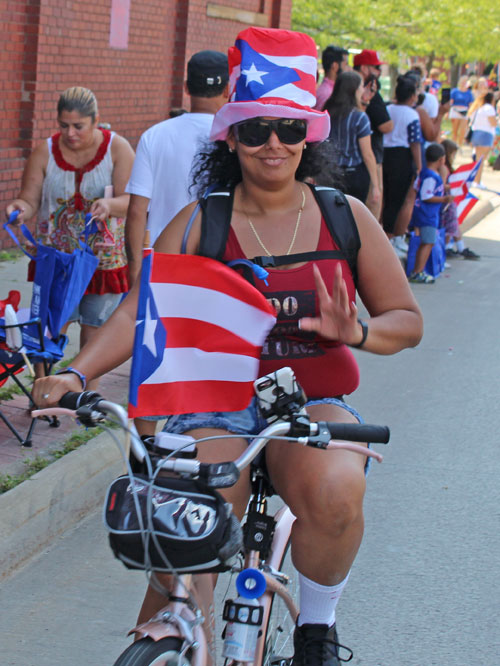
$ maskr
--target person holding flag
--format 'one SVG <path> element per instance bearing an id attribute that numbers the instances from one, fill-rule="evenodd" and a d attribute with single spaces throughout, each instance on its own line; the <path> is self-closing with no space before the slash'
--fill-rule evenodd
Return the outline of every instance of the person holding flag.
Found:
<path id="1" fill-rule="evenodd" d="M 315 43 L 309 36 L 291 31 L 251 27 L 241 32 L 229 52 L 230 100 L 215 114 L 211 135 L 215 149 L 203 155 L 194 180 L 202 189 L 211 184 L 213 197 L 230 202 L 222 254 L 216 257 L 225 263 L 248 264 L 256 254 L 268 265 L 267 285 L 257 277 L 253 288 L 241 275 L 211 258 L 179 255 L 200 255 L 206 239 L 206 198 L 183 209 L 160 235 L 153 252 L 146 253 L 140 288 L 138 283 L 98 336 L 72 362 L 86 378 L 101 375 L 131 355 L 135 328 L 148 366 L 136 373 L 132 388 L 133 409 L 141 410 L 141 396 L 164 395 L 154 408 L 171 414 L 165 426 L 168 431 L 200 437 L 233 433 L 244 435 L 260 430 L 261 419 L 255 401 L 244 391 L 237 401 L 232 394 L 236 385 L 289 364 L 309 397 L 307 408 L 313 419 L 356 422 L 362 417 L 342 399 L 359 385 L 359 370 L 351 347 L 386 356 L 418 344 L 423 333 L 422 316 L 399 263 L 380 225 L 360 201 L 338 196 L 351 211 L 360 242 L 354 271 L 334 240 L 319 208 L 314 187 L 305 184 L 322 171 L 321 144 L 329 135 L 329 114 L 314 109 L 317 59 Z M 273 486 L 297 517 L 292 532 L 292 557 L 300 579 L 300 614 L 295 632 L 293 666 L 334 666 L 339 664 L 339 646 L 335 624 L 335 609 L 362 539 L 366 464 L 358 455 L 343 451 L 325 452 L 275 441 L 266 448 L 266 461 Z M 67 391 L 82 388 L 75 376 L 64 375 L 41 380 L 35 384 L 35 399 L 42 405 L 53 404 Z M 227 440 L 219 439 L 200 448 L 200 459 L 214 462 L 237 457 L 247 447 L 245 438 Z M 242 475 L 237 485 L 224 493 L 238 517 L 243 515 L 249 493 L 249 475 Z M 138 621 L 149 618 L 165 604 L 165 597 L 149 587 Z M 370 315 L 367 320 L 359 319 L 355 287 Z M 268 304 L 272 304 L 277 322 L 265 336 L 274 319 Z M 166 253 L 158 267 L 158 253 Z M 181 401 L 175 383 L 184 394 Z"/>
<path id="2" fill-rule="evenodd" d="M 462 256 L 466 260 L 477 260 L 481 257 L 465 245 L 460 229 L 461 224 L 478 199 L 468 192 L 468 187 L 464 182 L 459 185 L 460 193 L 458 197 L 454 197 L 451 203 L 443 207 L 441 215 L 442 221 L 445 227 L 446 239 L 446 257 L 452 257 Z M 445 190 L 453 194 L 456 190 L 456 184 L 452 193 L 450 180 L 453 174 L 460 176 L 460 170 L 453 171 L 453 163 L 459 149 L 457 143 L 446 138 L 441 144 L 445 152 L 445 163 L 441 174 L 445 185 Z M 470 174 L 470 165 L 464 165 L 465 169 Z"/>

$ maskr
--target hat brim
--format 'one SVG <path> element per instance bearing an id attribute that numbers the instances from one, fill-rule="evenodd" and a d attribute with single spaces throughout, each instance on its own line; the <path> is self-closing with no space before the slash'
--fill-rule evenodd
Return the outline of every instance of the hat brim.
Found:
<path id="1" fill-rule="evenodd" d="M 371 66 L 380 66 L 388 63 L 386 61 L 368 62 L 357 62 L 355 58 L 354 61 L 354 66 L 360 66 L 364 65 Z"/>
<path id="2" fill-rule="evenodd" d="M 211 141 L 223 140 L 227 138 L 229 128 L 236 123 L 253 118 L 260 117 L 287 118 L 307 120 L 307 129 L 306 142 L 320 142 L 328 138 L 330 130 L 330 117 L 327 111 L 319 111 L 311 108 L 298 105 L 293 105 L 287 100 L 282 104 L 275 102 L 259 102 L 253 101 L 229 102 L 223 105 L 215 115 L 210 136 Z"/>

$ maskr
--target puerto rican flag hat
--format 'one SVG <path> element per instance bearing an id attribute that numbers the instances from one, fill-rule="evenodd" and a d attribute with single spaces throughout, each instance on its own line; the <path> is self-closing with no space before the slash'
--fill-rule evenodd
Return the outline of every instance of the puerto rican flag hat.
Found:
<path id="1" fill-rule="evenodd" d="M 259 117 L 292 118 L 305 119 L 308 123 L 307 142 L 318 142 L 327 139 L 330 129 L 330 118 L 328 112 L 313 109 L 316 99 L 317 50 L 314 41 L 306 34 L 286 30 L 251 27 L 239 33 L 234 46 L 228 50 L 230 100 L 215 114 L 210 137 L 212 141 L 225 140 L 231 125 L 249 119 Z"/>

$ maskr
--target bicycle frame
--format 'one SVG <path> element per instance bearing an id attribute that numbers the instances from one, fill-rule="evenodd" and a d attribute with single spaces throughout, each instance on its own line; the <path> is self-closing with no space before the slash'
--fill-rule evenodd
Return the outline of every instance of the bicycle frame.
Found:
<path id="1" fill-rule="evenodd" d="M 185 574 L 177 579 L 170 594 L 177 600 L 171 601 L 153 617 L 148 621 L 133 628 L 128 635 L 135 634 L 136 639 L 148 637 L 156 641 L 169 637 L 182 638 L 185 650 L 193 649 L 191 660 L 192 666 L 205 666 L 211 663 L 209 644 L 207 637 L 209 627 L 205 626 L 206 620 L 201 614 L 197 615 L 187 602 L 182 600 L 186 594 L 186 590 L 190 591 L 200 608 L 209 608 L 213 598 L 213 586 L 210 575 L 196 576 Z"/>
<path id="2" fill-rule="evenodd" d="M 213 605 L 214 577 L 206 574 L 198 575 L 186 574 L 172 577 L 173 583 L 166 606 L 149 620 L 133 628 L 128 634 L 135 634 L 136 639 L 148 638 L 155 642 L 170 637 L 180 639 L 182 646 L 179 653 L 179 658 L 188 653 L 191 666 L 216 666 L 213 661 L 214 630 L 210 610 Z M 295 518 L 287 506 L 282 506 L 273 517 L 275 524 L 269 551 L 265 558 L 265 568 L 260 567 L 260 553 L 257 549 L 246 551 L 243 569 L 259 567 L 265 578 L 267 587 L 259 601 L 263 609 L 262 627 L 266 627 L 272 606 L 273 595 L 278 595 L 284 602 L 294 623 L 298 614 L 297 608 L 286 588 L 279 580 L 283 576 L 279 570 L 287 547 Z M 284 421 L 277 421 L 267 427 L 252 441 L 247 449 L 234 463 L 240 471 L 249 465 L 256 456 L 273 437 L 287 434 L 291 425 Z M 115 415 L 125 430 L 131 433 L 131 445 L 138 458 L 147 460 L 149 469 L 148 452 L 132 425 L 129 429 L 127 413 L 118 405 L 102 400 L 98 409 Z M 159 462 L 156 468 L 176 473 L 198 474 L 201 464 L 196 460 L 177 458 L 168 458 Z M 266 491 L 262 486 L 259 491 L 253 491 L 249 505 L 258 508 L 263 515 L 266 510 Z M 261 631 L 253 662 L 244 662 L 260 666 L 264 655 L 266 635 Z M 330 446 L 352 450 L 381 459 L 380 455 L 350 442 L 345 444 L 334 444 Z M 33 412 L 34 416 L 45 414 L 70 414 L 75 417 L 75 412 L 61 408 Z M 311 423 L 310 437 L 305 436 L 296 438 L 300 443 L 305 444 L 320 431 L 320 424 Z"/>
<path id="3" fill-rule="evenodd" d="M 150 638 L 157 641 L 167 637 L 174 637 L 183 639 L 185 651 L 192 647 L 191 666 L 203 666 L 213 664 L 209 644 L 213 638 L 213 627 L 209 625 L 209 618 L 196 617 L 195 613 L 189 606 L 188 602 L 177 600 L 169 603 L 151 619 L 131 630 L 128 635 L 135 634 L 137 638 Z M 266 568 L 279 574 L 279 569 L 295 518 L 287 506 L 282 506 L 274 516 L 276 523 L 270 555 L 266 558 Z M 209 573 L 195 576 L 188 574 L 180 577 L 171 592 L 171 597 L 184 598 L 188 588 L 201 608 L 208 609 L 213 602 L 213 589 Z M 285 587 L 267 570 L 263 572 L 267 586 L 265 593 L 260 599 L 260 604 L 264 610 L 262 626 L 266 626 L 270 613 L 273 594 L 279 595 L 287 606 L 294 622 L 298 614 L 298 609 Z M 259 567 L 259 552 L 250 550 L 246 555 L 243 569 Z M 262 632 L 257 644 L 255 657 L 252 663 L 256 666 L 261 664 L 265 646 L 265 636 Z"/>

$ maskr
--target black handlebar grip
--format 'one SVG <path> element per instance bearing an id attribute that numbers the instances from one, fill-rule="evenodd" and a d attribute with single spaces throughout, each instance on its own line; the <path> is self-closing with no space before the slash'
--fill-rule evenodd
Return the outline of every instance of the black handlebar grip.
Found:
<path id="1" fill-rule="evenodd" d="M 390 436 L 390 429 L 386 426 L 366 424 L 347 424 L 343 423 L 327 422 L 326 424 L 333 439 L 345 440 L 348 441 L 361 442 L 380 443 L 385 444 L 389 442 Z"/>
<path id="2" fill-rule="evenodd" d="M 63 395 L 59 401 L 59 406 L 67 409 L 76 410 L 83 405 L 96 402 L 97 400 L 102 399 L 102 396 L 96 392 L 92 391 L 86 391 L 82 392 L 68 392 Z"/>

